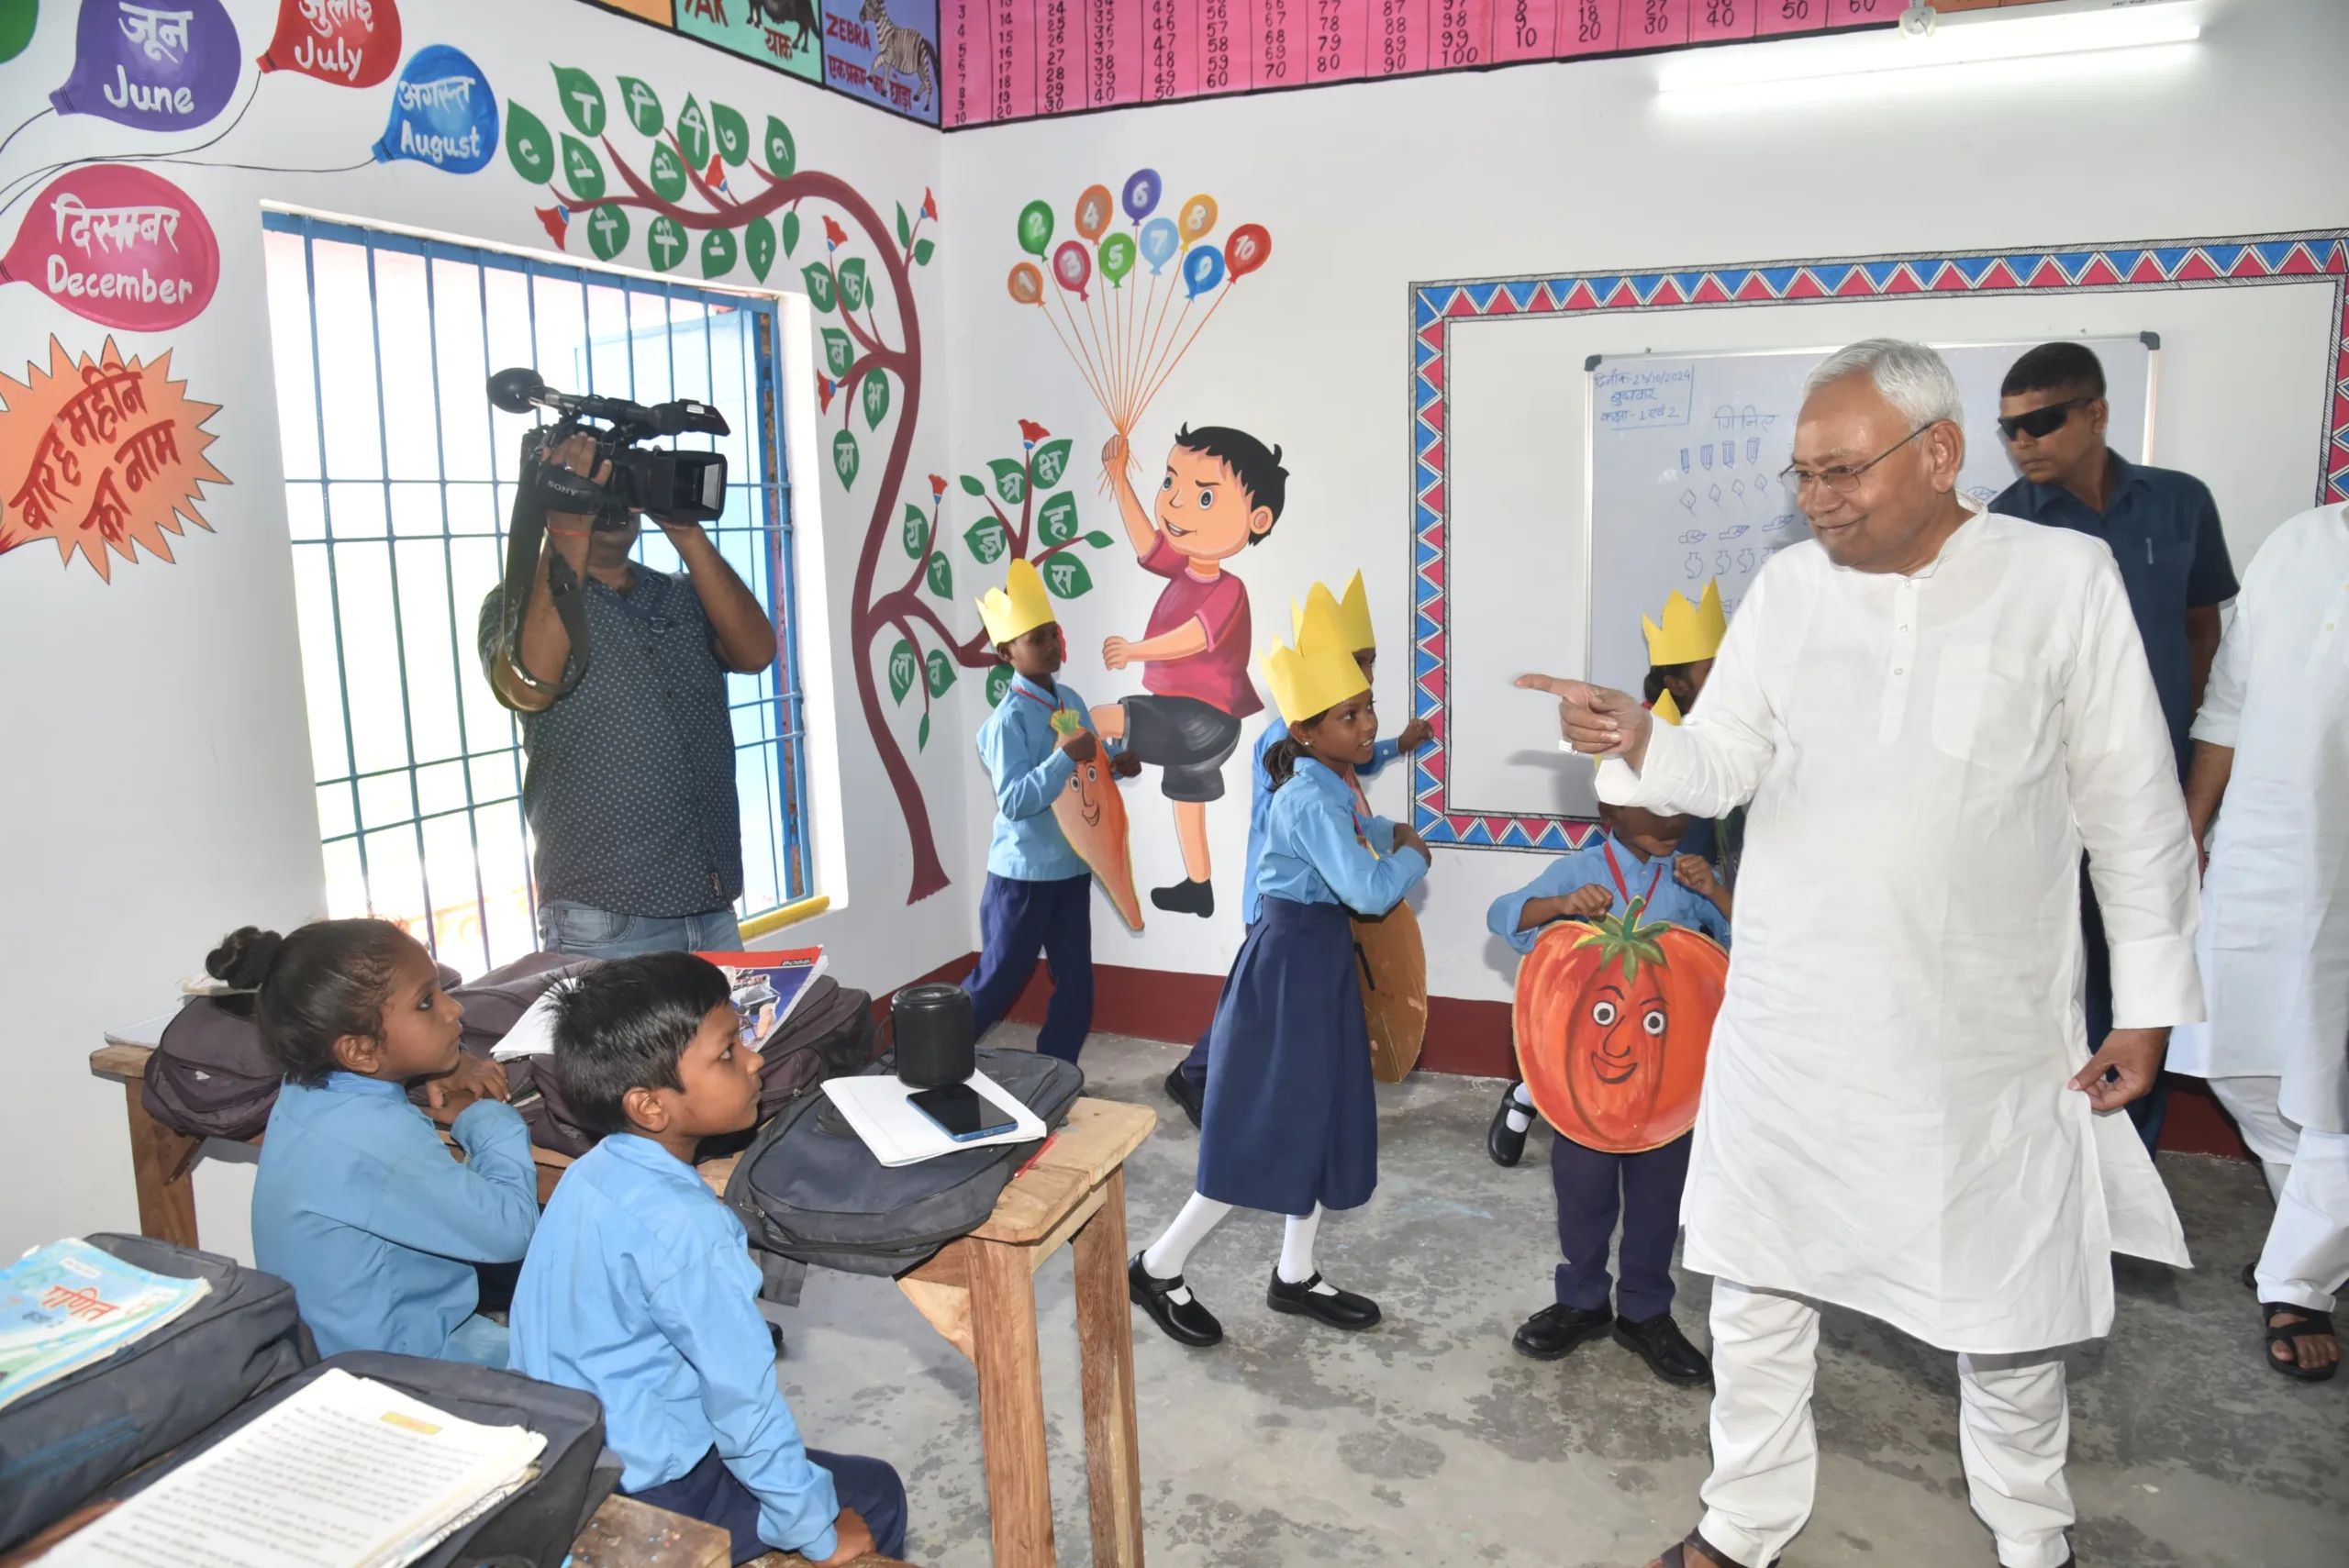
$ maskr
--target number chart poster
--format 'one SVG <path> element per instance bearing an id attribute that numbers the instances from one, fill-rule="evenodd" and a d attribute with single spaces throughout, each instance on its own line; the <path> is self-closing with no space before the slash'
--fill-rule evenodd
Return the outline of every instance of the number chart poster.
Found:
<path id="1" fill-rule="evenodd" d="M 944 125 L 949 128 L 1142 103 L 1653 50 L 1894 22 L 1904 0 L 941 0 L 946 76 Z"/>

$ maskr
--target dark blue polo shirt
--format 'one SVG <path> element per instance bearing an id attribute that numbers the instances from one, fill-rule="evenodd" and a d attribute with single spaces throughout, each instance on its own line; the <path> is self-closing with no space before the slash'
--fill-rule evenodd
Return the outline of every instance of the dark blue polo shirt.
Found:
<path id="1" fill-rule="evenodd" d="M 668 574 L 638 564 L 627 595 L 590 578 L 584 599 L 593 651 L 587 672 L 576 688 L 544 711 L 518 714 L 527 758 L 522 791 L 540 900 L 570 900 L 601 910 L 654 917 L 685 917 L 726 907 L 741 895 L 743 881 L 734 747 L 725 672 L 717 656 L 714 632 L 687 573 Z M 500 624 L 503 584 L 483 602 L 478 637 L 485 670 L 491 662 Z"/>
<path id="2" fill-rule="evenodd" d="M 2085 532 L 2106 541 L 2120 568 L 2182 771 L 2190 754 L 2190 661 L 2183 613 L 2187 608 L 2217 606 L 2235 596 L 2238 588 L 2214 501 L 2205 484 L 2184 473 L 2129 462 L 2115 451 L 2109 454 L 2110 482 L 2106 510 L 2099 516 L 2065 488 L 2019 480 L 1989 504 L 1989 510 Z"/>

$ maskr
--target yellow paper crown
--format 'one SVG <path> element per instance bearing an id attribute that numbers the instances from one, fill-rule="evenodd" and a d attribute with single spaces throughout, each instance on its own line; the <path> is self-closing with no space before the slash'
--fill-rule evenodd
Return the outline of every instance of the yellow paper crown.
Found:
<path id="1" fill-rule="evenodd" d="M 1000 645 L 1057 617 L 1034 564 L 1024 559 L 1016 559 L 1010 562 L 1006 589 L 989 589 L 977 602 L 989 641 Z"/>
<path id="2" fill-rule="evenodd" d="M 1663 626 L 1642 617 L 1651 665 L 1675 665 L 1714 658 L 1727 630 L 1716 579 L 1709 581 L 1699 601 L 1693 605 L 1677 590 L 1669 595 L 1663 608 Z"/>
<path id="3" fill-rule="evenodd" d="M 1329 600 L 1341 632 L 1351 652 L 1374 651 L 1377 645 L 1361 572 L 1355 572 L 1341 600 L 1323 584 L 1317 582 L 1308 594 L 1308 606 L 1318 596 Z M 1293 634 L 1301 634 L 1305 611 L 1293 598 L 1291 602 Z"/>
<path id="4" fill-rule="evenodd" d="M 1676 727 L 1681 724 L 1683 716 L 1671 692 L 1667 689 L 1660 693 L 1651 706 L 1652 713 L 1657 720 Z"/>
<path id="5" fill-rule="evenodd" d="M 1298 617 L 1294 649 L 1276 642 L 1261 656 L 1278 711 L 1290 720 L 1310 719 L 1370 687 L 1348 644 L 1334 599 L 1324 588 L 1318 596 L 1310 596 Z"/>

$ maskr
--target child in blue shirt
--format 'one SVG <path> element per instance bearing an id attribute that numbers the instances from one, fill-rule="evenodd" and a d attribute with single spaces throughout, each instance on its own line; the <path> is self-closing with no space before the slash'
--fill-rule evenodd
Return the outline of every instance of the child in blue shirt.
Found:
<path id="1" fill-rule="evenodd" d="M 1519 1352 L 1542 1361 L 1562 1358 L 1585 1340 L 1610 1328 L 1667 1383 L 1696 1384 L 1710 1381 L 1709 1362 L 1681 1333 L 1670 1312 L 1675 1291 L 1669 1270 L 1693 1131 L 1658 1148 L 1625 1155 L 1587 1148 L 1559 1132 L 1553 1140 L 1552 1169 L 1563 1262 L 1555 1270 L 1556 1300 L 1520 1327 L 1512 1341 Z M 1520 954 L 1531 953 L 1545 928 L 1563 919 L 1592 920 L 1625 912 L 1634 898 L 1642 901 L 1642 918 L 1693 929 L 1727 947 L 1732 902 L 1701 856 L 1675 854 L 1690 819 L 1601 803 L 1605 837 L 1553 861 L 1527 886 L 1493 901 L 1487 926 Z M 1620 1282 L 1610 1280 L 1606 1260 L 1620 1212 Z"/>
<path id="2" fill-rule="evenodd" d="M 624 1462 L 621 1491 L 649 1504 L 718 1525 L 731 1534 L 733 1562 L 746 1562 L 772 1550 L 796 1551 L 816 1564 L 843 1564 L 870 1551 L 900 1557 L 907 1530 L 905 1488 L 888 1463 L 807 1449 L 777 1384 L 774 1348 L 756 1303 L 762 1282 L 740 1223 L 695 1172 L 692 1157 L 701 1138 L 750 1129 L 757 1118 L 761 1058 L 745 1044 L 723 973 L 695 954 L 660 953 L 617 959 L 586 972 L 556 994 L 551 1065 L 571 1105 L 600 1141 L 563 1173 L 518 1281 L 512 1315 L 515 1371 L 594 1394 L 604 1404 L 607 1442 Z"/>
<path id="3" fill-rule="evenodd" d="M 1089 1032 L 1093 1011 L 1090 872 L 1052 817 L 1052 806 L 1076 767 L 1094 759 L 1101 746 L 1082 696 L 1054 678 L 1065 657 L 1064 640 L 1033 563 L 1017 559 L 1009 567 L 1008 590 L 992 590 L 979 601 L 984 621 L 1015 677 L 1001 702 L 980 728 L 976 742 L 998 801 L 981 904 L 982 946 L 977 967 L 968 982 L 976 1033 L 982 1037 L 1002 1017 L 1031 977 L 1040 952 L 1049 962 L 1053 987 L 1037 1050 L 1074 1063 Z M 1119 753 L 1113 758 L 1112 773 L 1128 778 L 1141 772 L 1138 759 Z"/>
<path id="4" fill-rule="evenodd" d="M 247 928 L 230 935 L 207 960 L 207 970 L 238 990 L 256 992 L 252 1016 L 266 1054 L 286 1075 L 266 1128 L 250 1210 L 257 1264 L 288 1280 L 322 1354 L 367 1349 L 504 1367 L 507 1364 L 507 1329 L 478 1314 L 478 1265 L 513 1262 L 523 1257 L 538 1218 L 537 1183 L 527 1125 L 507 1104 L 504 1069 L 460 1051 L 462 1006 L 446 994 L 431 956 L 399 927 L 377 919 L 317 921 L 284 937 Z M 407 1099 L 409 1081 L 429 1078 L 429 1119 Z M 460 1164 L 432 1128 L 440 1121 L 467 1157 Z"/>

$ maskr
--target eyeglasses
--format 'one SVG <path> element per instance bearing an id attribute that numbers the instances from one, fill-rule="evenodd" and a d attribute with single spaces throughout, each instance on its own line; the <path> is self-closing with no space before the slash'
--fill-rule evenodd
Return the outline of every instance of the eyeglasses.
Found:
<path id="1" fill-rule="evenodd" d="M 1930 421 L 1865 462 L 1854 465 L 1842 465 L 1816 471 L 1806 471 L 1790 464 L 1778 476 L 1789 497 L 1798 503 L 1806 488 L 1816 483 L 1839 495 L 1848 495 L 1857 488 L 1862 475 L 1941 421 Z"/>
<path id="2" fill-rule="evenodd" d="M 2069 419 L 2071 411 L 2097 400 L 2091 396 L 2084 396 L 2053 404 L 2015 416 L 1999 417 L 1996 421 L 2002 438 L 2009 442 L 2014 441 L 2021 433 L 2035 439 L 2044 438 L 2063 427 Z"/>

